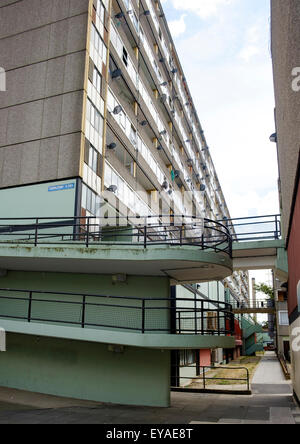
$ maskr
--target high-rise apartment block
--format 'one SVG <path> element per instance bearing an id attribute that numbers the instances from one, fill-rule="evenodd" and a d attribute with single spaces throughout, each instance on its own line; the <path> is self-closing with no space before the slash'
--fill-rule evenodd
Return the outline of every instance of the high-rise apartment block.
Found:
<path id="1" fill-rule="evenodd" d="M 0 268 L 4 270 L 0 288 L 23 291 L 26 309 L 1 300 L 0 315 L 4 319 L 19 318 L 19 322 L 6 321 L 5 327 L 12 335 L 2 369 L 11 369 L 12 362 L 19 362 L 17 351 L 12 357 L 9 350 L 27 349 L 27 356 L 18 369 L 33 375 L 22 385 L 16 365 L 11 372 L 0 371 L 0 384 L 105 401 L 167 405 L 169 401 L 171 351 L 186 350 L 234 349 L 233 324 L 227 307 L 233 299 L 248 302 L 249 278 L 246 272 L 233 271 L 230 232 L 225 225 L 230 216 L 201 124 L 160 3 L 152 0 L 2 0 L 0 7 L 0 64 L 6 71 L 6 92 L 0 92 L 0 218 L 11 221 L 9 230 L 1 227 L 1 236 L 14 236 L 15 244 L 1 248 Z M 47 374 L 34 377 L 36 369 L 31 362 L 41 346 L 53 357 Z M 191 314 L 187 315 L 189 304 L 185 304 L 182 319 L 175 303 L 167 313 L 171 283 L 171 298 L 193 299 Z M 150 312 L 157 326 L 147 329 L 145 299 L 161 299 L 159 308 Z M 128 223 L 131 217 L 141 221 L 119 230 L 104 228 L 103 221 L 108 225 Z M 52 339 L 35 349 L 32 338 L 39 336 Z M 50 245 L 60 225 L 62 230 L 60 246 Z M 99 305 L 89 295 L 101 294 L 106 300 Z M 98 374 L 103 376 L 104 387 L 94 389 Z M 48 376 L 58 371 L 59 378 L 51 386 Z M 130 374 L 135 380 L 135 396 L 130 391 Z M 96 241 L 106 235 L 105 248 L 100 248 Z M 101 304 L 105 306 L 105 314 L 95 315 Z M 76 377 L 84 379 L 84 387 L 76 386 Z M 128 378 L 128 388 L 121 382 L 120 374 Z M 134 311 L 132 297 L 142 304 Z M 114 381 L 106 382 L 107 372 L 114 376 Z M 42 367 L 46 355 L 45 351 L 39 358 Z M 216 304 L 198 302 L 203 299 L 213 300 Z M 46 307 L 52 297 L 53 311 Z M 131 319 L 141 320 L 138 329 Z M 116 298 L 107 306 L 107 296 Z M 80 313 L 74 314 L 80 298 Z M 38 322 L 47 322 L 41 332 Z M 184 216 L 178 227 L 175 219 Z M 151 394 L 145 384 L 146 379 L 151 387 Z M 83 331 L 72 330 L 79 324 Z M 75 310 L 66 310 L 70 302 Z M 62 349 L 69 350 L 63 358 Z M 43 306 L 41 297 L 48 299 Z M 136 314 L 141 310 L 141 319 Z"/>
<path id="2" fill-rule="evenodd" d="M 25 0 L 17 4 L 1 4 L 1 61 L 7 72 L 8 92 L 1 95 L 1 189 L 11 189 L 1 194 L 12 196 L 15 202 L 27 200 L 27 212 L 42 216 L 52 214 L 50 187 L 59 181 L 69 183 L 60 215 L 55 207 L 55 216 L 66 216 L 71 207 L 76 215 L 101 216 L 99 196 L 105 189 L 113 189 L 117 198 L 129 211 L 142 215 L 149 214 L 149 203 L 156 204 L 177 214 L 197 213 L 212 219 L 230 217 L 204 135 L 160 5 L 149 0 L 144 2 L 74 1 L 29 2 Z M 190 201 L 184 198 L 184 192 L 188 192 Z"/>

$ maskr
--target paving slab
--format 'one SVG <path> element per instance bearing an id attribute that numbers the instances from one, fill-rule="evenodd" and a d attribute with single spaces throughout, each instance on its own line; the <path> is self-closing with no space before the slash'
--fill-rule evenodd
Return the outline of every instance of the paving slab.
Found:
<path id="1" fill-rule="evenodd" d="M 281 408 L 275 407 L 271 407 L 270 410 L 270 420 L 272 424 L 294 424 L 296 423 L 291 410 L 290 408 L 282 407 Z"/>

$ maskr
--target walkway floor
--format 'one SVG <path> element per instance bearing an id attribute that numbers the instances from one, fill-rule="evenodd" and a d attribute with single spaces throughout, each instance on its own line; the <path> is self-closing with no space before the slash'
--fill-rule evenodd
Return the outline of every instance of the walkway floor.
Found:
<path id="1" fill-rule="evenodd" d="M 172 393 L 172 407 L 164 409 L 103 404 L 54 397 L 4 388 L 0 389 L 0 424 L 48 424 L 107 424 L 111 425 L 124 424 L 229 424 L 295 424 L 300 422 L 300 411 L 293 400 L 291 386 L 283 377 L 279 363 L 273 354 L 267 354 L 257 369 L 252 386 L 253 396 L 216 395 L 189 393 Z"/>

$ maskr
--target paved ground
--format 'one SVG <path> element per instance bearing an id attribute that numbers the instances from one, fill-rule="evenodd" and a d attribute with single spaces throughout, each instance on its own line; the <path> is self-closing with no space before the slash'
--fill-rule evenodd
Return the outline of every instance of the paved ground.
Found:
<path id="1" fill-rule="evenodd" d="M 250 424 L 254 423 L 265 424 L 295 424 L 300 422 L 300 412 L 293 400 L 291 386 L 283 377 L 278 361 L 274 355 L 268 354 L 263 359 L 256 372 L 252 385 L 253 395 L 249 396 L 216 395 L 189 393 L 172 393 L 172 407 L 164 409 L 110 405 L 91 402 L 79 401 L 36 394 L 8 389 L 0 388 L 0 424 L 20 424 L 24 423 L 37 424 L 114 424 L 219 424 Z"/>

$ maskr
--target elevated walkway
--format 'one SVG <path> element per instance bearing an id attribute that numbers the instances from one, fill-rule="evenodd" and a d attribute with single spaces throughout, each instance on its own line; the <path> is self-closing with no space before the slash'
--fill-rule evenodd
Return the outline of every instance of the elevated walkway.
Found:
<path id="1" fill-rule="evenodd" d="M 267 240 L 263 241 L 247 241 L 249 242 L 237 241 L 233 242 L 233 266 L 235 270 L 246 270 L 273 269 L 277 267 L 278 263 L 278 251 L 285 248 L 283 240 Z"/>
<path id="2" fill-rule="evenodd" d="M 256 300 L 255 302 L 251 302 L 250 305 L 245 306 L 242 304 L 233 307 L 233 312 L 235 315 L 240 314 L 274 314 L 276 311 L 274 301 L 270 300 Z"/>
<path id="3" fill-rule="evenodd" d="M 1 319 L 1 325 L 7 333 L 15 333 L 17 334 L 56 339 L 65 339 L 75 341 L 111 345 L 111 351 L 118 350 L 117 346 L 124 347 L 134 347 L 142 349 L 175 350 L 197 349 L 222 348 L 234 348 L 234 337 L 229 336 L 203 335 L 200 334 L 196 335 L 184 334 L 180 335 L 162 334 L 145 334 L 125 332 L 91 328 L 82 329 L 70 326 L 66 326 L 37 323 L 30 323 Z M 122 352 L 122 347 L 118 352 Z"/>
<path id="4" fill-rule="evenodd" d="M 55 291 L 19 289 L 0 289 L 0 324 L 7 332 L 89 342 L 165 350 L 182 349 L 233 348 L 235 343 L 234 332 L 234 320 L 230 305 L 223 302 L 207 301 L 197 298 L 169 298 L 159 297 L 155 291 L 151 298 L 141 297 L 135 297 L 130 294 L 121 296 L 63 292 Z"/>
<path id="5" fill-rule="evenodd" d="M 287 280 L 288 276 L 288 266 L 287 257 L 284 240 L 281 239 L 281 224 L 279 215 L 273 215 L 269 216 L 263 216 L 243 218 L 229 219 L 226 221 L 226 225 L 231 233 L 233 241 L 232 248 L 233 270 L 251 270 L 272 269 L 276 272 L 276 276 L 283 281 Z M 256 313 L 266 313 L 269 311 L 259 311 Z"/>
<path id="6" fill-rule="evenodd" d="M 81 218 L 44 218 L 0 219 L 0 269 L 46 272 L 57 272 L 113 275 L 122 274 L 139 276 L 168 277 L 172 285 L 187 283 L 197 283 L 224 279 L 232 274 L 232 262 L 231 251 L 232 241 L 229 231 L 224 224 L 206 219 L 181 216 L 169 216 L 125 217 L 117 217 L 97 219 L 93 217 Z"/>
<path id="7" fill-rule="evenodd" d="M 0 268 L 5 269 L 23 270 L 77 272 L 111 274 L 111 269 L 116 273 L 134 274 L 148 276 L 169 276 L 171 284 L 194 283 L 221 280 L 231 275 L 233 270 L 245 270 L 274 269 L 278 278 L 286 281 L 288 274 L 287 259 L 284 242 L 281 238 L 280 216 L 270 216 L 214 221 L 193 216 L 169 216 L 124 217 L 119 215 L 112 218 L 46 218 L 0 219 L 0 243 L 1 247 Z"/>

